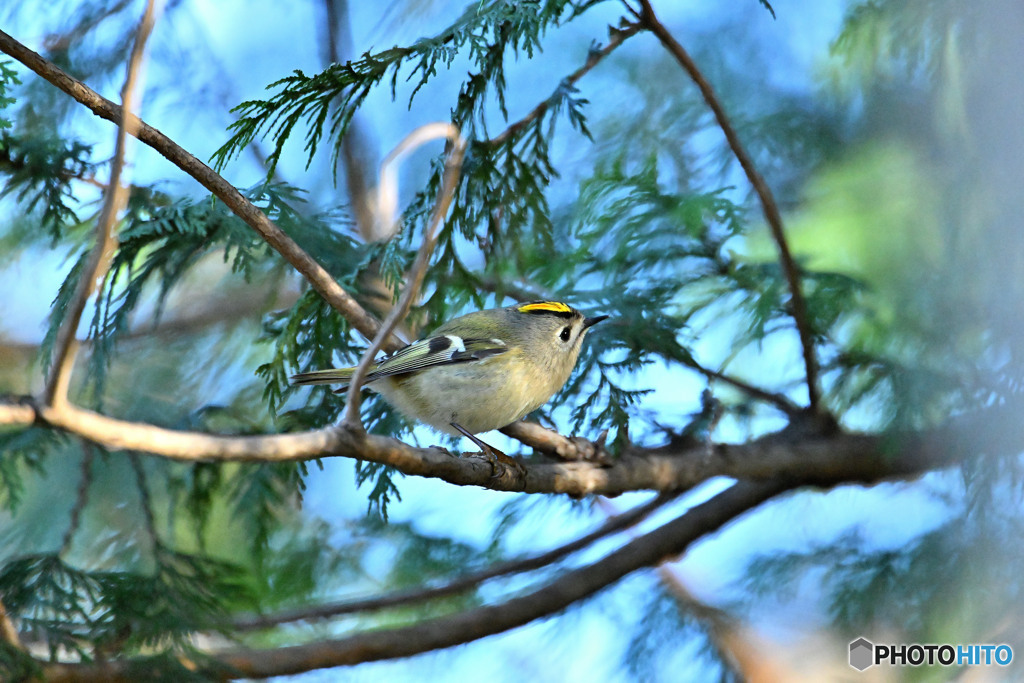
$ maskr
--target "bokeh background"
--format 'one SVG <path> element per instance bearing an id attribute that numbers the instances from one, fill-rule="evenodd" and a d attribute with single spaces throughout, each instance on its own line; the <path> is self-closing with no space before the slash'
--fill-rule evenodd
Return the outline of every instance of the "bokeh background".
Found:
<path id="1" fill-rule="evenodd" d="M 963 414 L 1011 403 L 1020 392 L 1024 250 L 1020 234 L 1024 93 L 1019 67 L 1024 8 L 1019 2 L 776 0 L 770 12 L 754 0 L 735 2 L 659 2 L 654 8 L 713 83 L 781 206 L 793 248 L 803 266 L 859 283 L 855 294 L 841 299 L 822 357 L 828 400 L 846 428 L 871 432 L 931 428 Z M 674 591 L 675 580 L 696 600 L 734 617 L 759 654 L 799 680 L 867 678 L 845 664 L 848 641 L 1021 643 L 1019 460 L 980 452 L 961 467 L 906 482 L 793 494 L 771 502 L 697 544 L 663 572 L 641 571 L 567 612 L 503 635 L 429 655 L 295 677 L 302 680 L 709 680 L 728 673 L 705 622 Z M 265 466 L 209 508 L 205 546 L 255 568 L 264 606 L 373 594 L 429 582 L 497 558 L 556 546 L 599 524 L 613 508 L 560 497 L 505 494 L 398 476 L 386 480 L 344 459 L 326 459 L 291 475 L 302 481 L 301 497 Z M 141 116 L 202 160 L 226 142 L 238 102 L 267 97 L 266 86 L 298 69 L 312 75 L 333 61 L 406 43 L 446 27 L 464 8 L 461 2 L 397 0 L 388 3 L 168 1 L 150 43 Z M 150 291 L 132 315 L 102 389 L 81 385 L 103 411 L 129 419 L 215 428 L 247 416 L 254 432 L 276 430 L 256 369 L 273 358 L 274 346 L 255 342 L 269 313 L 291 306 L 303 289 L 295 275 L 271 267 L 246 280 L 215 256 L 203 258 L 163 299 Z M 692 84 L 653 36 L 634 37 L 578 83 L 593 140 L 562 123 L 553 138 L 551 156 L 559 172 L 546 191 L 554 223 L 577 221 L 595 179 L 614 168 L 648 168 L 665 191 L 713 191 L 748 209 L 727 248 L 738 264 L 774 264 L 775 250 L 746 182 Z M 39 461 L 19 461 L 0 516 L 0 560 L 62 548 L 67 561 L 93 567 L 144 565 L 147 541 L 133 465 L 68 441 Z M 82 180 L 67 199 L 84 222 L 59 240 L 38 229 L 40 209 L 11 181 L 0 207 L 0 392 L 35 393 L 43 380 L 37 356 L 54 300 L 78 253 L 102 189 Z M 140 3 L 85 1 L 8 4 L 0 12 L 3 29 L 116 100 Z M 758 329 L 757 302 L 723 295 L 690 319 L 681 341 L 700 362 L 805 402 L 799 346 L 793 327 Z M 414 82 L 377 90 L 369 97 L 352 130 L 359 165 L 373 182 L 376 164 L 411 128 L 447 117 L 469 64 L 460 56 L 408 104 Z M 619 3 L 606 3 L 544 36 L 543 51 L 508 62 L 508 120 L 521 118 L 579 66 L 623 13 Z M 16 65 L 22 83 L 7 114 L 18 130 L 89 144 L 94 163 L 111 156 L 114 129 Z M 645 391 L 631 408 L 631 438 L 657 444 L 664 426 L 701 411 L 702 376 L 677 364 L 658 362 L 622 373 L 622 387 Z M 346 170 L 321 152 L 310 163 L 298 139 L 287 144 L 273 178 L 304 190 L 302 210 L 356 236 Z M 718 384 L 714 395 L 731 408 L 715 427 L 714 440 L 741 442 L 783 427 L 783 417 Z M 176 198 L 206 199 L 201 187 L 139 144 L 132 151 L 129 181 Z M 261 645 L 414 619 L 415 612 L 337 620 L 264 636 Z M 272 146 L 259 141 L 227 165 L 223 175 L 240 188 L 261 183 Z M 187 547 L 194 523 L 175 513 L 176 491 L 153 488 L 149 495 L 162 532 Z M 419 152 L 401 170 L 403 203 L 426 180 L 434 152 Z M 645 529 L 711 496 L 728 483 L 712 480 L 645 524 Z M 529 583 L 515 579 L 496 587 L 484 586 L 474 600 L 495 600 Z M 985 423 L 1020 451 L 1019 423 Z M 572 407 L 555 404 L 549 417 L 569 432 Z M 261 511 L 256 522 L 231 514 L 240 499 Z M 89 492 L 71 539 L 68 522 L 84 487 Z M 651 496 L 636 492 L 609 503 L 622 510 Z M 571 561 L 585 564 L 614 545 L 606 541 Z M 950 671 L 913 670 L 912 677 L 946 681 Z M 443 438 L 417 429 L 406 437 L 426 445 Z M 466 264 L 481 266 L 478 250 L 464 244 Z M 605 351 L 597 329 L 587 341 L 597 355 Z M 152 481 L 162 480 L 162 465 L 145 462 Z M 491 135 L 508 125 L 494 108 Z M 280 410 L 301 406 L 308 394 L 299 393 Z M 7 157 L 0 166 L 10 179 L 18 170 Z M 514 442 L 495 436 L 494 445 L 514 451 Z M 205 475 L 188 475 L 193 496 Z"/>

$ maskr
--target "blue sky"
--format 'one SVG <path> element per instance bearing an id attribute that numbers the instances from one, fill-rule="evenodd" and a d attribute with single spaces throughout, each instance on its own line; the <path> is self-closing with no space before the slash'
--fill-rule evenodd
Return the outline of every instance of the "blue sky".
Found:
<path id="1" fill-rule="evenodd" d="M 293 3 L 287 13 L 274 1 L 185 2 L 172 21 L 160 21 L 155 32 L 154 55 L 168 55 L 188 46 L 187 61 L 152 61 L 142 116 L 204 160 L 223 142 L 230 116 L 218 106 L 264 95 L 264 86 L 296 67 L 312 72 L 321 68 L 314 28 L 317 18 L 306 3 Z M 866 530 L 868 542 L 879 547 L 897 547 L 950 512 L 933 493 L 956 486 L 946 475 L 933 475 L 918 483 L 844 488 L 825 495 L 795 495 L 772 503 L 697 544 L 675 567 L 697 595 L 713 604 L 731 599 L 745 561 L 757 553 L 805 547 L 817 540 L 833 539 L 850 527 Z M 524 672 L 536 681 L 609 681 L 629 679 L 613 655 L 623 648 L 623 630 L 636 616 L 632 605 L 654 580 L 648 573 L 630 578 L 577 611 L 455 650 L 399 662 L 365 665 L 343 673 L 345 680 L 422 680 L 425 668 L 435 680 L 489 679 L 494 682 L 523 680 Z M 798 93 L 812 88 L 841 18 L 843 2 L 775 1 L 776 21 L 753 0 L 731 3 L 699 2 L 655 3 L 664 20 L 685 43 L 688 34 L 723 32 L 723 51 L 728 51 L 732 21 L 746 21 L 770 62 L 761 66 L 765 79 Z M 510 494 L 448 485 L 440 481 L 407 477 L 400 481 L 402 501 L 391 504 L 392 520 L 413 522 L 422 532 L 450 536 L 484 547 Z M 0 282 L 9 299 L 0 325 L 0 335 L 25 343 L 39 342 L 48 307 L 68 265 L 59 254 L 30 250 L 13 262 L 0 264 Z M 617 4 L 606 15 L 598 14 L 556 35 L 546 53 L 550 71 L 538 74 L 536 67 L 524 64 L 509 73 L 510 93 L 526 92 L 509 103 L 512 118 L 522 115 L 582 60 L 591 38 L 604 39 L 604 26 L 618 15 Z M 447 117 L 449 95 L 463 73 L 457 69 L 408 107 L 401 96 L 395 105 L 382 96 L 372 97 L 363 116 L 381 156 L 416 125 Z M 375 3 L 353 3 L 356 52 L 389 46 L 440 27 L 461 4 L 435 2 L 408 24 L 395 15 L 381 17 Z M 366 491 L 354 491 L 352 462 L 336 459 L 311 470 L 305 502 L 306 513 L 328 520 L 355 518 L 366 513 Z M 557 498 L 535 508 L 512 536 L 512 548 L 526 551 L 550 548 L 600 523 L 601 513 L 585 516 L 572 511 L 567 499 Z M 690 375 L 657 370 L 636 380 L 655 389 L 643 408 L 673 414 L 696 411 L 703 386 Z M 818 624 L 821 616 L 813 596 L 778 614 L 755 614 L 755 623 L 769 639 L 801 638 L 801 626 Z M 315 188 L 319 201 L 328 202 L 333 192 L 321 163 L 305 172 L 301 144 L 294 143 L 280 166 L 285 179 Z M 781 377 L 800 370 L 795 340 L 782 338 L 735 361 L 740 365 L 772 358 Z M 165 177 L 190 192 L 199 190 L 155 154 L 139 148 L 132 174 L 139 183 Z M 601 104 L 603 94 L 622 92 L 615 57 L 580 82 L 581 94 Z M 554 192 L 569 196 L 579 175 L 589 170 L 586 148 L 567 138 L 560 152 L 571 162 Z M 247 156 L 230 166 L 226 176 L 241 187 L 258 181 L 262 170 Z M 645 35 L 622 49 L 622 58 L 642 58 L 662 48 Z M 200 118 L 179 116 L 181 97 L 204 98 L 211 104 Z M 672 511 L 696 504 L 727 483 L 714 480 L 691 494 Z M 697 345 L 697 356 L 713 363 L 722 357 L 713 336 Z M 114 135 L 112 126 L 94 123 L 98 158 Z M 737 424 L 725 423 L 715 438 L 735 442 L 748 436 Z M 430 151 L 408 164 L 406 187 L 414 185 Z M 646 494 L 630 494 L 614 501 L 621 509 L 647 498 Z M 337 680 L 338 671 L 307 674 L 302 680 Z M 424 444 L 442 442 L 425 431 L 418 435 Z M 685 674 L 707 673 L 698 659 Z M 228 74 L 227 87 L 218 86 L 217 68 Z M 755 432 L 775 428 L 777 421 L 755 424 Z M 26 38 L 13 26 L 10 31 L 33 46 L 31 30 Z M 118 84 L 110 83 L 102 91 L 114 98 Z M 508 440 L 490 435 L 488 439 L 501 448 Z M 594 560 L 600 553 L 590 551 L 576 561 Z M 597 332 L 586 343 L 600 345 Z"/>

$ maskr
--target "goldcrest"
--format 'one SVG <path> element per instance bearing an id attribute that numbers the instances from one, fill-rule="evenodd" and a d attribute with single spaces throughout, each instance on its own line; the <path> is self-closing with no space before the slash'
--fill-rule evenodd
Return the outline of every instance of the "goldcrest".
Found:
<path id="1" fill-rule="evenodd" d="M 443 324 L 429 337 L 416 341 L 371 365 L 364 383 L 406 416 L 450 435 L 461 434 L 486 447 L 474 434 L 504 427 L 544 405 L 567 381 L 576 364 L 587 329 L 609 316 L 587 317 L 567 304 L 554 301 L 539 301 L 470 313 Z M 347 383 L 355 370 L 354 366 L 295 374 L 290 380 L 298 385 Z"/>

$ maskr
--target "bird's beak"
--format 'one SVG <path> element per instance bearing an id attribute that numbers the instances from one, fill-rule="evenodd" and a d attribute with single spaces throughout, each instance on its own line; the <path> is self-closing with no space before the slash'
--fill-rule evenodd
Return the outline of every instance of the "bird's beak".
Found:
<path id="1" fill-rule="evenodd" d="M 583 329 L 585 330 L 598 323 L 608 318 L 608 315 L 602 315 L 600 316 L 588 317 L 584 319 L 583 325 Z"/>

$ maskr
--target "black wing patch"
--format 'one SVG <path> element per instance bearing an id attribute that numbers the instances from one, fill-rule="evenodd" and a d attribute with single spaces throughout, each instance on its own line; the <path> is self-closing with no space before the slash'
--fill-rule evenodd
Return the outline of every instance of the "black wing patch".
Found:
<path id="1" fill-rule="evenodd" d="M 437 336 L 430 339 L 428 345 L 429 354 L 436 354 L 446 350 L 452 346 L 452 340 L 446 336 Z"/>
<path id="2" fill-rule="evenodd" d="M 385 377 L 401 375 L 438 366 L 477 361 L 506 352 L 508 348 L 502 341 L 493 339 L 463 339 L 453 335 L 439 335 L 426 339 L 420 340 L 398 351 L 393 355 L 382 360 L 367 376 L 367 382 Z"/>

